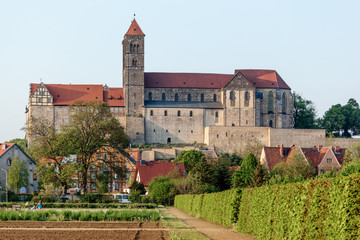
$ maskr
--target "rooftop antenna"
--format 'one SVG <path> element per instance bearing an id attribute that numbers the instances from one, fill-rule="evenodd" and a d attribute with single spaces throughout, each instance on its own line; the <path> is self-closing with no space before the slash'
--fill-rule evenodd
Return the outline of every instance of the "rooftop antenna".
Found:
<path id="1" fill-rule="evenodd" d="M 134 14 L 134 20 L 136 16 L 136 15 L 135 11 Z"/>

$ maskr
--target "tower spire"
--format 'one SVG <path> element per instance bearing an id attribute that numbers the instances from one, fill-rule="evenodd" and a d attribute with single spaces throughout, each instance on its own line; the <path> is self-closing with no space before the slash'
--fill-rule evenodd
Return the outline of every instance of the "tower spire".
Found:
<path id="1" fill-rule="evenodd" d="M 142 31 L 135 18 L 135 12 L 134 14 L 134 18 L 126 34 L 125 33 L 125 37 L 126 35 L 141 36 L 145 36 L 145 35 Z"/>

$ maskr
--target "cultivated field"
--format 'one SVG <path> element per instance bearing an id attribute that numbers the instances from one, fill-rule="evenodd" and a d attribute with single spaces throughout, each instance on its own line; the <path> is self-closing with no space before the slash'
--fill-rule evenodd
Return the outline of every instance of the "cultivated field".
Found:
<path id="1" fill-rule="evenodd" d="M 18 240 L 21 239 L 52 239 L 50 240 L 65 239 L 69 240 L 76 239 L 84 239 L 88 240 L 95 239 L 125 239 L 123 240 L 147 239 L 162 240 L 169 239 L 168 229 L 164 229 L 161 223 L 157 222 L 63 222 L 41 221 L 4 221 L 0 223 L 0 239 L 14 239 Z"/>

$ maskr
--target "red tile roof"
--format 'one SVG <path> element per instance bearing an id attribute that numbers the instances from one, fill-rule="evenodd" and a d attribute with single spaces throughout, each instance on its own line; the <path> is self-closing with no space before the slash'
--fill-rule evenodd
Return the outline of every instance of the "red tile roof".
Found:
<path id="1" fill-rule="evenodd" d="M 15 144 L 16 143 L 3 143 L 1 144 L 0 145 L 0 157 Z"/>
<path id="2" fill-rule="evenodd" d="M 109 91 L 104 91 L 102 85 L 84 85 L 62 84 L 45 84 L 45 85 L 53 97 L 53 105 L 58 106 L 71 105 L 77 100 L 89 101 L 94 100 L 99 100 L 103 101 L 108 102 L 110 106 L 116 106 L 123 107 L 124 105 L 123 88 L 109 88 Z M 31 91 L 32 95 L 36 90 L 40 84 L 31 83 L 30 85 Z"/>
<path id="3" fill-rule="evenodd" d="M 141 161 L 138 161 L 136 165 L 135 176 L 135 180 L 138 173 L 140 174 L 140 182 L 144 184 L 144 186 L 147 186 L 153 178 L 161 176 L 165 176 L 170 175 L 173 177 L 183 177 L 185 171 L 184 164 L 180 162 L 178 163 L 173 162 L 153 161 L 145 162 L 144 160 L 144 164 L 141 164 Z M 178 176 L 173 176 L 174 172 Z"/>
<path id="4" fill-rule="evenodd" d="M 140 36 L 145 36 L 145 35 L 142 31 L 136 20 L 134 19 L 131 24 L 126 34 L 124 35 L 133 35 L 137 36 L 142 35 Z"/>
<path id="5" fill-rule="evenodd" d="M 278 163 L 283 162 L 289 163 L 291 158 L 299 148 L 302 150 L 307 159 L 307 160 L 311 162 L 313 166 L 318 167 L 321 162 L 329 149 L 329 147 L 322 147 L 320 151 L 315 147 L 311 148 L 289 147 L 284 147 L 284 153 L 281 157 L 280 151 L 280 147 L 264 147 L 264 151 L 267 162 L 268 169 L 271 171 Z M 334 153 L 339 163 L 342 165 L 346 150 L 345 148 L 340 148 L 336 154 L 334 146 L 330 148 Z"/>
<path id="6" fill-rule="evenodd" d="M 150 88 L 200 88 L 219 89 L 225 87 L 234 77 L 239 71 L 244 75 L 247 80 L 251 82 L 254 87 L 259 88 L 272 88 L 291 89 L 279 75 L 276 71 L 272 70 L 235 70 L 235 74 L 219 74 L 197 73 L 167 73 L 151 72 L 145 73 L 145 87 Z"/>
<path id="7" fill-rule="evenodd" d="M 144 77 L 145 79 L 145 87 L 148 88 L 205 88 L 218 89 L 223 87 L 233 76 L 232 74 L 218 74 L 196 73 L 169 73 L 147 72 Z"/>
<path id="8" fill-rule="evenodd" d="M 247 79 L 252 83 L 254 87 L 259 88 L 273 88 L 290 89 L 290 88 L 275 70 L 235 70 L 235 73 L 241 72 L 245 77 Z"/>

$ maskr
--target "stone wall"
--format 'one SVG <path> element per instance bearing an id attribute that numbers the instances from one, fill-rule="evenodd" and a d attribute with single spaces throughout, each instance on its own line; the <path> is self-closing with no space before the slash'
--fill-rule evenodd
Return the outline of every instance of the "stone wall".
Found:
<path id="1" fill-rule="evenodd" d="M 303 147 L 312 147 L 318 145 L 324 145 L 325 139 L 325 129 L 278 129 L 270 128 L 270 135 L 269 133 L 270 138 L 270 142 L 268 146 L 274 146 L 282 144 L 285 146 L 297 145 Z"/>

